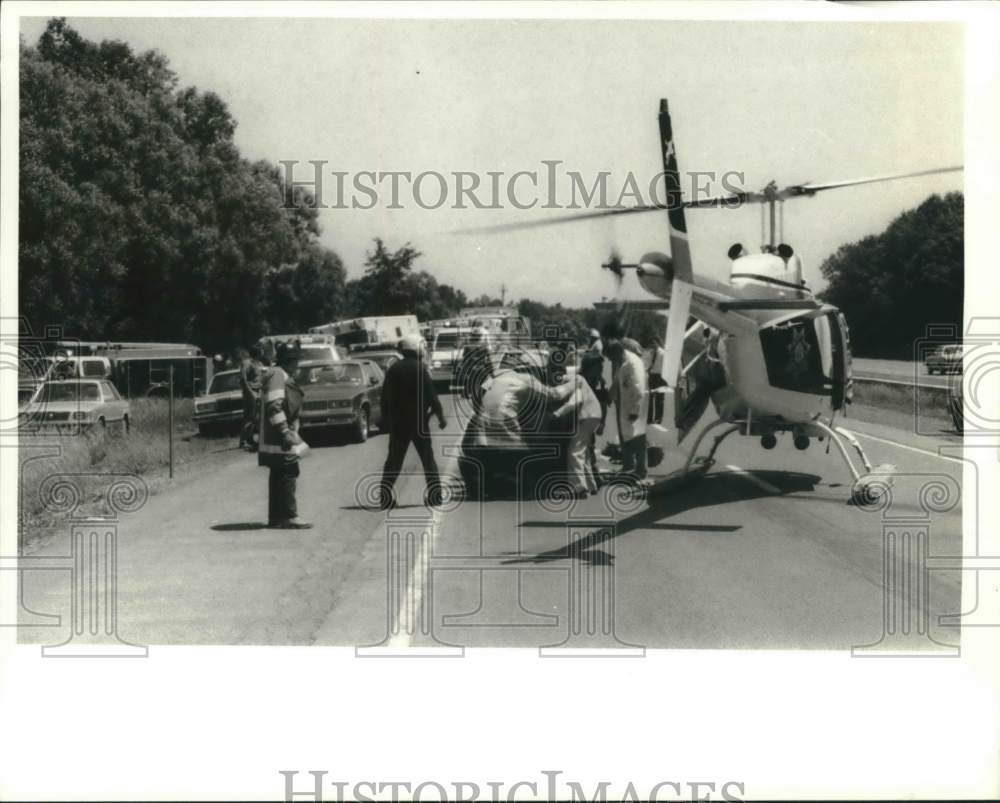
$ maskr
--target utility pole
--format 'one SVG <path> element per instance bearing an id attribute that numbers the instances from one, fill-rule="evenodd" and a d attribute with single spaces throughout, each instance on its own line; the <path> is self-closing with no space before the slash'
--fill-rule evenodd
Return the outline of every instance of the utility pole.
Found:
<path id="1" fill-rule="evenodd" d="M 505 284 L 502 284 L 500 290 L 501 288 L 501 306 L 505 306 L 505 297 L 507 288 L 506 288 Z"/>

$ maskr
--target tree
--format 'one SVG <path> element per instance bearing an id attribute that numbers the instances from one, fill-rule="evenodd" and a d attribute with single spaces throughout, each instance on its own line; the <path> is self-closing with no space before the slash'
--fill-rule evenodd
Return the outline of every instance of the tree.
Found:
<path id="1" fill-rule="evenodd" d="M 443 318 L 456 314 L 467 302 L 465 294 L 447 285 L 440 285 L 431 273 L 424 271 L 414 271 L 414 263 L 422 255 L 408 243 L 393 252 L 389 250 L 381 238 L 374 238 L 375 250 L 366 254 L 365 273 L 361 278 L 348 283 L 347 290 L 348 300 L 347 305 L 353 316 L 413 314 L 420 320 L 431 320 Z"/>
<path id="2" fill-rule="evenodd" d="M 185 340 L 214 351 L 252 342 L 262 333 L 284 325 L 310 325 L 337 315 L 344 305 L 345 271 L 335 253 L 319 246 L 317 212 L 310 196 L 299 188 L 289 197 L 276 165 L 243 159 L 233 140 L 236 124 L 221 97 L 191 87 L 180 89 L 164 55 L 154 52 L 135 54 L 124 42 L 87 42 L 62 19 L 50 20 L 36 47 L 20 46 L 20 307 L 36 332 L 51 324 L 61 324 L 66 335 L 89 339 Z"/>
<path id="3" fill-rule="evenodd" d="M 860 356 L 913 359 L 915 340 L 925 335 L 929 324 L 952 324 L 961 332 L 964 290 L 963 226 L 963 197 L 961 193 L 950 193 L 944 196 L 933 195 L 916 208 L 903 213 L 891 222 L 884 232 L 841 247 L 822 264 L 821 271 L 830 284 L 819 297 L 841 309 L 850 325 L 852 350 Z"/>

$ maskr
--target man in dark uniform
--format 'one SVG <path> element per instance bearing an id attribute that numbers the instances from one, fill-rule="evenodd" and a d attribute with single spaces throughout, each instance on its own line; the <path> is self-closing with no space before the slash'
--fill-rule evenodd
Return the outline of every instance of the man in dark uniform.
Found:
<path id="1" fill-rule="evenodd" d="M 431 412 L 436 416 L 441 429 L 445 429 L 446 421 L 430 375 L 422 359 L 423 340 L 415 336 L 406 336 L 399 342 L 403 358 L 390 365 L 385 377 L 382 393 L 382 416 L 389 433 L 388 451 L 380 488 L 380 505 L 383 510 L 396 506 L 393 488 L 402 466 L 408 448 L 411 442 L 422 462 L 428 489 L 428 502 L 433 506 L 440 500 L 440 478 L 433 451 L 428 422 Z"/>
<path id="2" fill-rule="evenodd" d="M 261 382 L 261 365 L 259 361 L 259 349 L 254 345 L 248 353 L 245 349 L 239 349 L 240 365 L 240 384 L 242 392 L 243 408 L 243 419 L 239 443 L 240 448 L 246 448 L 251 451 L 255 450 L 253 434 L 256 428 L 257 408 L 259 401 Z"/>

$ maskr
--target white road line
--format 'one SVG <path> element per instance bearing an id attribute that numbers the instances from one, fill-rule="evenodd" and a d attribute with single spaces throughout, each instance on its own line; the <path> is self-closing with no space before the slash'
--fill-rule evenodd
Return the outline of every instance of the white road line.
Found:
<path id="1" fill-rule="evenodd" d="M 407 587 L 401 597 L 395 621 L 399 627 L 398 632 L 391 636 L 386 646 L 392 650 L 413 646 L 410 631 L 417 632 L 417 622 L 413 620 L 421 608 L 423 589 L 426 582 L 426 576 L 417 576 L 424 573 L 438 535 L 444 515 L 443 507 L 439 506 L 432 509 L 430 532 L 430 539 L 422 540 L 420 550 L 416 556 L 407 581 Z M 453 467 L 457 472 L 457 455 L 452 455 L 446 467 L 439 473 L 442 478 L 452 474 Z"/>
<path id="2" fill-rule="evenodd" d="M 903 449 L 950 461 L 961 464 L 964 462 L 959 459 L 928 450 L 903 444 L 895 441 L 868 434 L 857 430 L 850 430 L 855 436 L 867 438 L 882 443 L 896 446 Z M 960 446 L 962 444 L 955 444 Z"/>
<path id="3" fill-rule="evenodd" d="M 777 495 L 781 495 L 781 490 L 772 484 L 766 481 L 761 479 L 751 472 L 738 466 L 732 465 L 726 465 L 725 468 L 731 471 L 742 475 L 762 489 L 770 493 Z"/>

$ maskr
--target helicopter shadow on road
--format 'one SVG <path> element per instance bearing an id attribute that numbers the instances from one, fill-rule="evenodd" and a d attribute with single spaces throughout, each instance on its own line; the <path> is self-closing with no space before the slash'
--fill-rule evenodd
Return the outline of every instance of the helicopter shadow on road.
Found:
<path id="1" fill-rule="evenodd" d="M 731 533 L 742 529 L 742 525 L 720 525 L 664 522 L 663 520 L 696 509 L 761 498 L 790 495 L 814 490 L 821 478 L 817 475 L 782 471 L 755 471 L 753 476 L 779 490 L 777 495 L 736 472 L 711 473 L 673 493 L 650 493 L 647 507 L 617 522 L 614 528 L 609 528 L 606 520 L 571 520 L 575 529 L 594 528 L 564 547 L 531 555 L 521 555 L 502 562 L 506 564 L 542 563 L 573 558 L 594 565 L 609 565 L 613 563 L 613 554 L 598 548 L 602 544 L 638 530 L 649 530 L 714 533 Z M 518 526 L 528 528 L 553 528 L 566 526 L 562 521 L 528 520 Z"/>

